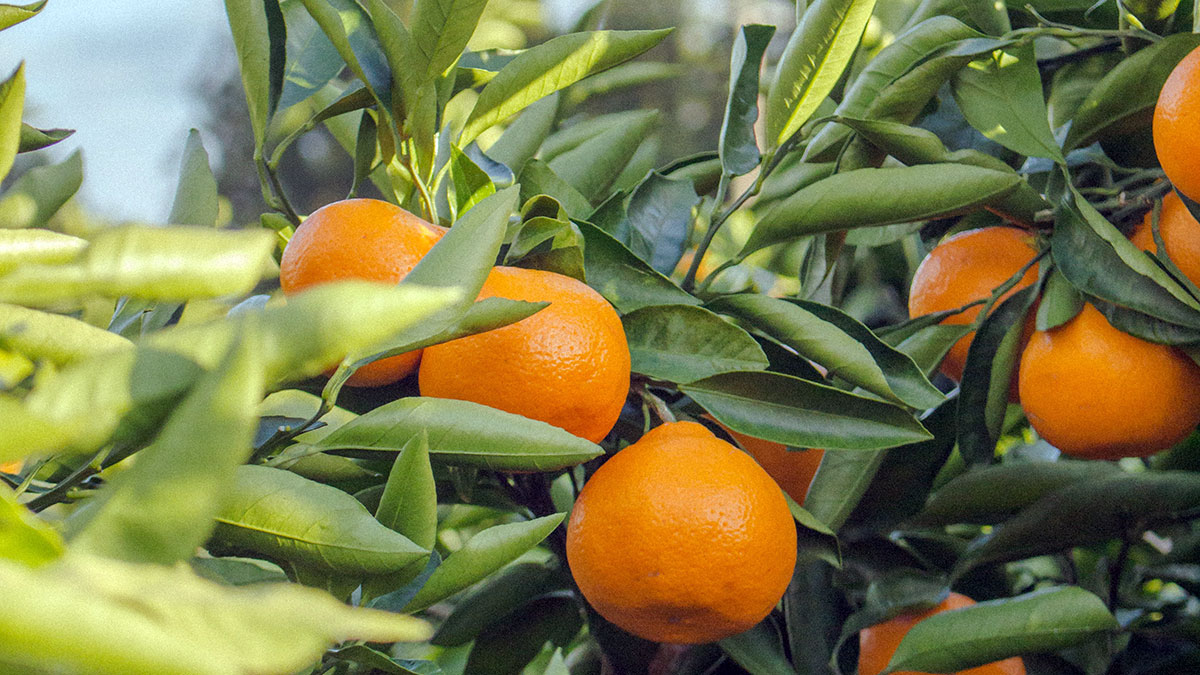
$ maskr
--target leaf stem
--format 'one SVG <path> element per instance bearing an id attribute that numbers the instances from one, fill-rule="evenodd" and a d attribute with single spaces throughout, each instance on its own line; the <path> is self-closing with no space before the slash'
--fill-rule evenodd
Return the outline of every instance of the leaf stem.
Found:
<path id="1" fill-rule="evenodd" d="M 30 500 L 26 505 L 33 512 L 39 512 L 53 505 L 67 500 L 72 489 L 100 471 L 96 464 L 100 457 L 107 453 L 104 449 L 95 454 L 87 461 L 49 490 Z"/>

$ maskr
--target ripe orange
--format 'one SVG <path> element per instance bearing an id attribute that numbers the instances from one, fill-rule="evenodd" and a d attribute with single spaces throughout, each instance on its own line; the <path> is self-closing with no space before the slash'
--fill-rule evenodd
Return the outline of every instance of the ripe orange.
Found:
<path id="1" fill-rule="evenodd" d="M 1196 220 L 1176 193 L 1172 191 L 1163 198 L 1159 221 L 1160 234 L 1169 257 L 1186 277 L 1195 283 L 1200 285 L 1200 223 Z M 1148 212 L 1131 237 L 1132 243 L 1144 250 L 1156 252 L 1156 244 L 1153 237 L 1152 222 L 1153 212 Z"/>
<path id="2" fill-rule="evenodd" d="M 16 474 L 19 473 L 23 465 L 23 461 L 17 460 L 3 463 L 0 463 L 0 473 Z"/>
<path id="3" fill-rule="evenodd" d="M 1019 372 L 1020 399 L 1031 425 L 1043 438 L 1063 452 L 1080 458 L 1105 459 L 1146 456 L 1178 443 L 1200 424 L 1200 368 L 1180 351 L 1171 347 L 1152 343 L 1116 330 L 1098 310 L 1089 304 L 1069 322 L 1051 330 L 1035 332 L 1023 354 Z"/>
<path id="4" fill-rule="evenodd" d="M 628 394 L 631 364 L 624 329 L 615 309 L 597 292 L 574 278 L 543 270 L 497 267 L 491 271 L 479 297 L 500 297 L 516 300 L 552 303 L 533 316 L 502 328 L 426 348 L 419 370 L 419 385 L 422 395 L 471 401 L 552 424 L 597 443 L 612 429 Z"/>
<path id="5" fill-rule="evenodd" d="M 676 421 L 656 428 L 610 458 L 585 485 L 574 506 L 568 524 L 566 549 L 571 572 L 583 596 L 601 615 L 630 633 L 658 642 L 693 644 L 715 641 L 753 627 L 775 607 L 789 583 L 796 560 L 796 529 L 780 487 L 745 453 L 719 439 L 700 424 Z"/>
<path id="6" fill-rule="evenodd" d="M 961 232 L 946 239 L 932 249 L 916 270 L 910 290 L 909 315 L 914 318 L 932 313 L 954 309 L 976 300 L 987 298 L 993 290 L 1015 274 L 1037 254 L 1033 235 L 1020 229 L 996 226 Z M 956 381 L 960 380 L 974 332 L 962 338 L 952 346 L 940 367 L 941 372 Z M 977 306 L 943 320 L 944 324 L 967 324 L 973 322 L 982 307 Z M 1001 301 L 1022 288 L 1032 285 L 1037 279 L 1037 271 L 1034 266 L 1025 273 L 1018 284 L 1002 297 Z"/>
<path id="7" fill-rule="evenodd" d="M 859 634 L 860 645 L 858 675 L 877 675 L 884 670 L 902 639 L 916 623 L 934 614 L 976 604 L 972 599 L 961 594 L 952 592 L 938 605 L 924 612 L 903 614 L 887 621 L 864 629 Z M 1026 671 L 1022 660 L 1018 656 L 962 671 L 958 671 L 957 675 L 1025 675 Z M 925 675 L 914 671 L 899 671 L 893 675 Z"/>
<path id="8" fill-rule="evenodd" d="M 280 281 L 283 292 L 289 296 L 312 286 L 337 280 L 356 279 L 397 283 L 407 274 L 444 234 L 445 230 L 387 202 L 371 199 L 349 199 L 329 204 L 315 211 L 298 226 L 282 255 L 280 266 Z M 422 353 L 418 350 L 371 363 L 359 369 L 346 383 L 355 386 L 380 386 L 397 381 L 415 370 Z"/>
<path id="9" fill-rule="evenodd" d="M 790 497 L 799 504 L 803 503 L 814 476 L 824 455 L 824 450 L 798 448 L 790 451 L 786 445 L 745 435 L 722 426 L 739 445 L 755 459 Z"/>
<path id="10" fill-rule="evenodd" d="M 1152 131 L 1156 154 L 1162 167 L 1168 178 L 1181 192 L 1194 200 L 1200 200 L 1200 137 L 1196 134 L 1200 126 L 1200 47 L 1184 57 L 1173 69 L 1160 92 L 1153 116 Z"/>

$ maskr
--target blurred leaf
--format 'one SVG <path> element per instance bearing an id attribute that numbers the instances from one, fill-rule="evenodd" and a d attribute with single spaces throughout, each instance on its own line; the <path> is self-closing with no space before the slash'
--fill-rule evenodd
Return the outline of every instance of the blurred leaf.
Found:
<path id="1" fill-rule="evenodd" d="M 0 30 L 3 30 L 26 20 L 36 15 L 46 4 L 46 0 L 39 1 L 25 5 L 18 5 L 6 4 L 0 5 Z"/>
<path id="2" fill-rule="evenodd" d="M 688 69 L 680 64 L 672 63 L 639 61 L 624 63 L 598 74 L 589 77 L 571 86 L 564 92 L 563 111 L 568 114 L 586 101 L 594 97 L 615 94 L 618 90 L 673 80 L 686 74 Z"/>
<path id="3" fill-rule="evenodd" d="M 583 621 L 576 601 L 568 596 L 548 596 L 534 599 L 518 609 L 505 621 L 494 624 L 477 637 L 468 657 L 464 672 L 481 675 L 506 675 L 523 672 L 523 668 L 542 652 L 544 644 L 549 643 L 555 648 L 566 648 L 582 627 Z"/>
<path id="4" fill-rule="evenodd" d="M 454 465 L 473 466 L 502 471 L 550 471 L 575 465 L 603 454 L 598 446 L 554 426 L 471 402 L 423 397 L 407 397 L 383 405 L 348 422 L 315 443 L 314 447 L 324 451 L 342 451 L 361 456 L 378 457 L 380 452 L 397 453 L 411 440 L 423 432 L 428 434 L 431 455 L 439 461 Z"/>
<path id="5" fill-rule="evenodd" d="M 626 219 L 630 238 L 629 247 L 633 253 L 663 275 L 669 275 L 679 263 L 685 249 L 691 227 L 693 209 L 700 201 L 691 181 L 669 178 L 653 170 L 637 187 L 630 196 L 626 213 Z"/>
<path id="6" fill-rule="evenodd" d="M 9 302 L 43 306 L 99 295 L 113 297 L 125 295 L 157 300 L 181 300 L 247 293 L 267 271 L 274 244 L 273 234 L 263 229 L 218 231 L 185 226 L 156 228 L 125 226 L 105 230 L 98 234 L 76 262 L 60 265 L 26 264 L 0 278 L 0 299 Z"/>
<path id="7" fill-rule="evenodd" d="M 216 226 L 218 214 L 218 199 L 217 184 L 209 165 L 208 155 L 203 146 L 199 132 L 195 129 L 191 129 L 183 153 L 179 180 L 171 210 L 167 222 L 174 224 L 205 226 Z"/>
<path id="8" fill-rule="evenodd" d="M 746 631 L 719 641 L 721 649 L 736 663 L 752 675 L 794 675 L 795 671 L 784 654 L 775 629 L 769 618 Z"/>
<path id="9" fill-rule="evenodd" d="M 1036 329 L 1040 331 L 1050 330 L 1064 324 L 1076 316 L 1083 307 L 1084 299 L 1077 289 L 1068 281 L 1056 267 L 1049 276 L 1038 305 L 1036 315 Z"/>
<path id="10" fill-rule="evenodd" d="M 1035 56 L 1033 42 L 1028 42 L 1022 45 L 995 52 L 961 70 L 952 81 L 952 90 L 964 117 L 986 137 L 1020 154 L 1051 159 L 1064 164 L 1065 159 L 1050 129 L 1042 83 Z"/>
<path id="11" fill-rule="evenodd" d="M 268 582 L 287 582 L 286 574 L 278 566 L 266 561 L 247 558 L 227 557 L 223 558 L 203 557 L 194 557 L 189 562 L 190 566 L 200 577 L 226 585 L 240 586 Z"/>
<path id="12" fill-rule="evenodd" d="M 968 464 L 990 463 L 994 460 L 996 444 L 1000 437 L 1010 394 L 1012 382 L 1024 345 L 1028 313 L 1037 299 L 1037 287 L 1027 287 L 1016 292 L 1002 302 L 987 316 L 971 341 L 963 373 L 958 400 L 958 438 L 959 452 Z"/>
<path id="13" fill-rule="evenodd" d="M 466 145 L 490 127 L 503 121 L 543 96 L 568 86 L 591 74 L 607 69 L 633 58 L 654 46 L 669 34 L 670 30 L 652 31 L 596 31 L 560 36 L 521 53 L 507 65 L 485 86 L 468 118 L 466 125 L 458 141 L 459 145 Z"/>
<path id="14" fill-rule="evenodd" d="M 478 588 L 455 605 L 454 609 L 430 639 L 431 644 L 448 647 L 463 645 L 475 639 L 480 633 L 498 623 L 506 621 L 512 612 L 548 591 L 556 589 L 561 581 L 558 573 L 542 565 L 531 563 L 517 563 L 498 572 Z"/>
<path id="15" fill-rule="evenodd" d="M 390 119 L 391 111 L 391 72 L 370 16 L 355 0 L 302 0 L 306 9 L 319 26 L 353 74 L 365 85 L 379 104 L 381 113 Z"/>
<path id="16" fill-rule="evenodd" d="M 285 28 L 277 0 L 225 0 L 225 8 L 237 55 L 243 88 L 248 106 L 256 148 L 261 149 L 265 141 L 267 128 L 276 107 L 282 87 Z"/>
<path id="17" fill-rule="evenodd" d="M 97 354 L 131 347 L 131 343 L 124 338 L 71 317 L 47 313 L 12 305 L 0 304 L 0 340 L 5 346 L 34 360 L 46 360 L 56 365 L 65 365 Z"/>
<path id="18" fill-rule="evenodd" d="M 77 150 L 60 163 L 34 167 L 21 174 L 0 198 L 0 228 L 42 227 L 78 190 L 83 180 L 83 166 L 81 152 Z"/>
<path id="19" fill-rule="evenodd" d="M 770 208 L 762 217 L 738 257 L 742 259 L 757 250 L 812 234 L 859 227 L 907 222 L 958 215 L 992 203 L 1015 189 L 1022 180 L 1015 174 L 959 164 L 931 164 L 897 168 L 865 168 L 837 174 L 816 182 Z"/>
<path id="20" fill-rule="evenodd" d="M 674 304 L 700 305 L 699 300 L 681 289 L 669 279 L 656 271 L 608 233 L 588 223 L 581 221 L 578 225 L 585 238 L 584 259 L 588 282 L 622 313 L 627 313 L 643 307 Z"/>
<path id="21" fill-rule="evenodd" d="M 257 553 L 278 562 L 343 574 L 380 574 L 398 571 L 428 555 L 428 551 L 376 521 L 361 503 L 341 490 L 308 480 L 290 472 L 261 466 L 249 465 L 237 468 L 237 480 L 229 489 L 226 503 L 218 515 L 212 542 L 224 548 Z"/>
<path id="22" fill-rule="evenodd" d="M 1010 463 L 973 469 L 953 479 L 937 490 L 914 520 L 919 524 L 937 527 L 957 523 L 995 524 L 1019 512 L 1047 494 L 1072 484 L 1098 480 L 1116 475 L 1121 471 L 1116 465 L 1106 462 L 1064 461 L 1052 462 Z"/>
<path id="23" fill-rule="evenodd" d="M 72 261 L 88 246 L 88 242 L 81 238 L 44 229 L 22 229 L 16 230 L 0 229 L 0 275 L 22 265 L 34 263 L 49 264 L 63 264 Z"/>
<path id="24" fill-rule="evenodd" d="M 549 160 L 548 165 L 559 177 L 574 187 L 588 200 L 593 203 L 608 195 L 608 190 L 634 155 L 637 149 L 658 123 L 659 115 L 658 111 L 639 111 L 624 124 L 608 129 Z"/>
<path id="25" fill-rule="evenodd" d="M 467 588 L 511 562 L 538 544 L 560 524 L 566 514 L 559 513 L 535 519 L 493 526 L 474 535 L 459 549 L 453 553 L 436 569 L 422 588 L 403 610 L 407 613 L 414 613 Z"/>
<path id="26" fill-rule="evenodd" d="M 538 195 L 547 195 L 559 202 L 571 216 L 581 218 L 593 211 L 590 201 L 576 189 L 556 174 L 545 162 L 535 158 L 526 161 L 519 176 L 521 200 L 526 202 Z"/>
<path id="27" fill-rule="evenodd" d="M 262 584 L 232 588 L 199 578 L 185 566 L 138 565 L 78 555 L 35 570 L 0 560 L 0 593 L 11 599 L 0 610 L 0 666 L 11 672 L 84 672 L 111 675 L 134 673 L 270 673 L 297 672 L 311 665 L 329 646 L 352 638 L 382 642 L 422 639 L 429 635 L 429 626 L 416 618 L 375 611 L 349 608 L 321 592 L 288 584 Z"/>
<path id="28" fill-rule="evenodd" d="M 832 387 L 789 376 L 766 372 L 736 372 L 721 374 L 679 387 L 722 423 L 734 430 L 751 436 L 795 447 L 809 447 L 830 450 L 867 450 L 888 448 L 927 439 L 932 437 L 912 416 L 900 408 L 884 402 L 854 395 Z M 828 522 L 823 516 L 813 512 L 823 522 Z"/>
<path id="29" fill-rule="evenodd" d="M 1176 64 L 1185 56 L 1200 45 L 1200 33 L 1176 33 L 1135 53 L 1116 64 L 1099 82 L 1080 106 L 1063 145 L 1064 151 L 1086 146 L 1098 138 L 1135 126 L 1148 124 L 1163 85 Z"/>
<path id="30" fill-rule="evenodd" d="M 442 671 L 429 661 L 418 661 L 394 658 L 365 644 L 354 644 L 330 650 L 327 654 L 344 662 L 350 662 L 369 668 L 368 672 L 376 674 L 383 673 L 390 675 L 439 675 Z"/>
<path id="31" fill-rule="evenodd" d="M 875 0 L 816 0 L 806 11 L 784 50 L 767 98 L 766 131 L 770 148 L 776 148 L 798 131 L 832 90 L 852 58 L 875 6 Z"/>
<path id="32" fill-rule="evenodd" d="M 455 213 L 465 213 L 475 205 L 488 196 L 495 193 L 496 188 L 490 176 L 456 146 L 451 143 L 450 173 L 455 196 Z M 519 190 L 513 189 L 513 196 L 517 196 Z"/>
<path id="33" fill-rule="evenodd" d="M 68 129 L 39 129 L 27 124 L 22 123 L 21 127 L 18 152 L 22 153 L 39 150 L 53 145 L 73 135 L 76 130 Z"/>
<path id="34" fill-rule="evenodd" d="M 11 168 L 19 148 L 22 124 L 21 119 L 24 109 L 25 89 L 24 62 L 22 62 L 11 75 L 0 84 L 0 179 L 6 176 Z M 0 12 L 0 21 L 4 15 Z M 0 10 L 6 9 L 0 5 Z"/>
<path id="35" fill-rule="evenodd" d="M 72 549 L 131 562 L 169 564 L 190 558 L 196 548 L 207 539 L 238 467 L 249 458 L 256 419 L 254 408 L 263 395 L 263 372 L 257 353 L 251 351 L 252 339 L 234 341 L 219 367 L 201 376 L 189 393 L 167 419 L 153 443 L 138 453 L 136 464 L 113 479 L 69 516 L 68 528 Z"/>
<path id="36" fill-rule="evenodd" d="M 285 18 L 287 33 L 286 53 L 287 61 L 283 76 L 283 86 L 278 106 L 285 109 L 307 99 L 335 78 L 343 67 L 336 49 L 306 10 L 301 0 L 280 0 L 280 6 Z"/>
<path id="37" fill-rule="evenodd" d="M 865 326 L 836 309 L 810 302 L 791 302 L 759 295 L 742 294 L 723 297 L 709 304 L 714 310 L 732 313 L 747 321 L 773 338 L 793 349 L 800 355 L 824 366 L 834 375 L 889 400 L 922 409 L 938 405 L 945 398 L 927 379 L 910 357 L 881 341 Z"/>
<path id="38" fill-rule="evenodd" d="M 413 7 L 410 22 L 414 43 L 422 60 L 404 66 L 410 67 L 423 74 L 423 79 L 428 80 L 441 75 L 458 59 L 473 33 L 488 0 L 416 0 Z"/>
<path id="39" fill-rule="evenodd" d="M 61 557 L 64 550 L 63 540 L 58 531 L 35 515 L 19 502 L 15 493 L 5 485 L 0 485 L 0 560 L 13 562 L 30 567 L 37 567 L 51 562 Z"/>
<path id="40" fill-rule="evenodd" d="M 1078 587 L 1070 586 L 1036 591 L 1012 598 L 983 602 L 968 607 L 936 613 L 915 624 L 902 639 L 884 673 L 913 670 L 948 672 L 971 668 L 1023 653 L 1056 651 L 1077 645 L 1119 629 L 1117 621 L 1098 597 Z"/>
<path id="41" fill-rule="evenodd" d="M 539 147 L 549 134 L 553 126 L 558 110 L 559 94 L 555 93 L 533 102 L 520 113 L 505 130 L 503 134 L 487 149 L 486 154 L 493 159 L 506 165 L 515 173 L 520 173 L 525 162 L 537 154 Z"/>
<path id="42" fill-rule="evenodd" d="M 632 360 L 632 371 L 655 379 L 681 383 L 690 382 L 724 372 L 743 370 L 765 370 L 770 363 L 756 341 L 744 330 L 708 310 L 691 305 L 663 305 L 638 309 L 622 317 Z"/>
<path id="43" fill-rule="evenodd" d="M 719 150 L 724 171 L 731 175 L 743 175 L 758 166 L 760 158 L 754 127 L 758 118 L 759 74 L 764 53 L 775 32 L 775 26 L 751 24 L 742 27 L 735 41 L 731 55 L 729 91 L 720 136 Z"/>

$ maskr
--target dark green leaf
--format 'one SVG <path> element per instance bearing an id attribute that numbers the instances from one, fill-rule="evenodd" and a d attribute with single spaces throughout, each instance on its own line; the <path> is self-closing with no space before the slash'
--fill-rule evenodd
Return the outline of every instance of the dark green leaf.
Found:
<path id="1" fill-rule="evenodd" d="M 1047 281 L 1036 312 L 1036 330 L 1043 331 L 1053 329 L 1065 323 L 1076 316 L 1083 307 L 1084 299 L 1077 289 L 1071 285 L 1058 269 L 1054 268 Z"/>
<path id="2" fill-rule="evenodd" d="M 627 313 L 643 307 L 674 304 L 699 305 L 700 301 L 680 288 L 639 258 L 610 234 L 590 224 L 581 222 L 577 225 L 585 238 L 584 261 L 589 284 L 599 292 L 622 313 Z"/>
<path id="3" fill-rule="evenodd" d="M 53 145 L 73 135 L 76 130 L 66 129 L 39 129 L 27 124 L 22 123 L 21 127 L 18 152 L 27 152 L 39 150 Z"/>
<path id="4" fill-rule="evenodd" d="M 319 26 L 353 74 L 370 90 L 386 116 L 390 116 L 391 92 L 391 73 L 371 18 L 354 0 L 302 0 L 306 9 Z"/>
<path id="5" fill-rule="evenodd" d="M 769 619 L 742 633 L 720 640 L 721 649 L 735 662 L 752 675 L 794 675 L 796 671 L 792 667 L 783 652 L 776 630 Z"/>
<path id="6" fill-rule="evenodd" d="M 791 446 L 843 450 L 868 450 L 888 448 L 928 439 L 932 436 L 909 414 L 900 408 L 884 402 L 854 395 L 832 387 L 789 376 L 766 372 L 737 372 L 721 374 L 679 387 L 722 423 L 738 432 Z M 827 522 L 823 515 L 813 512 L 818 519 Z"/>
<path id="7" fill-rule="evenodd" d="M 754 127 L 758 118 L 759 74 L 763 55 L 775 31 L 775 26 L 751 24 L 742 27 L 733 47 L 731 58 L 729 91 L 720 136 L 719 148 L 722 165 L 727 174 L 740 175 L 750 172 L 758 165 L 760 158 Z"/>
<path id="8" fill-rule="evenodd" d="M 225 7 L 237 54 L 243 87 L 249 110 L 251 127 L 253 131 L 256 147 L 261 149 L 265 140 L 266 131 L 273 109 L 274 52 L 272 35 L 274 26 L 264 0 L 225 0 Z"/>
<path id="9" fill-rule="evenodd" d="M 481 675 L 506 675 L 528 671 L 523 669 L 528 665 L 538 672 L 536 665 L 530 662 L 543 652 L 543 646 L 549 643 L 554 648 L 567 647 L 582 627 L 583 620 L 575 600 L 567 596 L 554 595 L 534 599 L 511 615 L 506 621 L 495 624 L 478 636 L 469 654 L 464 672 Z"/>
<path id="10" fill-rule="evenodd" d="M 655 111 L 639 111 L 624 124 L 612 127 L 584 141 L 577 146 L 550 159 L 548 163 L 549 168 L 591 202 L 595 202 L 607 196 L 608 190 L 632 158 L 637 149 L 658 123 L 659 114 Z"/>
<path id="11" fill-rule="evenodd" d="M 428 555 L 428 551 L 376 521 L 362 504 L 345 492 L 303 478 L 291 472 L 262 466 L 248 465 L 237 468 L 237 480 L 228 492 L 226 503 L 218 515 L 212 542 L 222 547 L 250 551 L 279 561 L 341 574 L 378 574 L 398 571 Z"/>
<path id="12" fill-rule="evenodd" d="M 961 214 L 992 203 L 1016 188 L 1022 179 L 1013 173 L 957 164 L 928 164 L 901 168 L 861 169 L 838 174 L 816 182 L 770 208 L 763 216 L 740 253 L 739 259 L 769 245 L 793 240 L 807 235 L 859 227 L 916 221 Z"/>
<path id="13" fill-rule="evenodd" d="M 1024 653 L 1056 651 L 1077 645 L 1119 629 L 1117 621 L 1098 597 L 1080 588 L 1074 586 L 1040 590 L 1012 598 L 985 602 L 955 610 L 936 613 L 913 626 L 903 638 L 884 673 L 914 670 L 944 672 L 963 670 Z"/>
<path id="14" fill-rule="evenodd" d="M 513 611 L 526 604 L 531 598 L 561 587 L 560 575 L 546 566 L 533 563 L 518 563 L 501 570 L 476 590 L 456 604 L 453 611 L 439 627 L 430 642 L 435 645 L 449 647 L 464 645 L 477 637 L 481 632 L 498 623 L 506 620 Z"/>
<path id="15" fill-rule="evenodd" d="M 281 0 L 280 4 L 287 27 L 287 41 L 286 46 L 287 62 L 284 70 L 282 91 L 278 106 L 285 109 L 310 97 L 337 76 L 343 66 L 336 49 L 305 9 L 301 0 Z"/>
<path id="16" fill-rule="evenodd" d="M 193 128 L 189 133 L 181 161 L 180 176 L 170 214 L 167 222 L 182 225 L 216 226 L 218 214 L 218 198 L 217 183 L 209 165 L 208 155 L 202 144 L 199 132 Z"/>
<path id="17" fill-rule="evenodd" d="M 627 314 L 622 318 L 629 344 L 633 371 L 656 379 L 681 383 L 690 382 L 724 372 L 743 370 L 763 370 L 769 365 L 767 358 L 755 340 L 742 329 L 705 309 L 691 305 L 664 305 L 642 308 Z"/>
<path id="18" fill-rule="evenodd" d="M 36 15 L 46 4 L 47 0 L 41 0 L 25 5 L 14 5 L 8 4 L 0 5 L 0 30 L 3 30 L 26 20 Z"/>
<path id="19" fill-rule="evenodd" d="M 353 198 L 357 196 L 359 187 L 375 166 L 379 155 L 379 137 L 375 118 L 369 110 L 364 110 L 360 118 L 355 146 L 353 180 L 349 191 L 348 198 Z"/>
<path id="20" fill-rule="evenodd" d="M 629 247 L 633 253 L 663 275 L 669 275 L 679 263 L 687 243 L 692 221 L 692 210 L 700 201 L 691 181 L 669 178 L 655 171 L 650 173 L 631 194 L 625 216 L 629 232 Z"/>
<path id="21" fill-rule="evenodd" d="M 832 90 L 851 60 L 874 8 L 876 0 L 816 0 L 807 10 L 784 50 L 767 98 L 766 131 L 770 148 L 777 147 L 798 131 Z"/>
<path id="22" fill-rule="evenodd" d="M 560 36 L 523 52 L 510 62 L 482 91 L 458 141 L 460 145 L 466 145 L 486 129 L 501 122 L 542 97 L 576 82 L 589 75 L 612 67 L 637 56 L 660 42 L 670 30 L 652 31 L 597 31 Z"/>
<path id="23" fill-rule="evenodd" d="M 9 78 L 0 83 L 0 180 L 7 175 L 19 150 L 22 125 L 21 119 L 24 109 L 25 90 L 26 90 L 23 61 Z"/>
<path id="24" fill-rule="evenodd" d="M 83 180 L 83 166 L 81 152 L 77 150 L 60 163 L 31 168 L 20 175 L 0 198 L 0 222 L 4 223 L 5 228 L 42 227 L 78 190 Z"/>

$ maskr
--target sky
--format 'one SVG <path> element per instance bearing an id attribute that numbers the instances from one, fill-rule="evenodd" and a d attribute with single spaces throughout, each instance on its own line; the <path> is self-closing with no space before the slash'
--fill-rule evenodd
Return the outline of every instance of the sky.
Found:
<path id="1" fill-rule="evenodd" d="M 86 209 L 105 219 L 164 223 L 173 198 L 179 162 L 189 129 L 203 125 L 204 108 L 196 92 L 208 64 L 228 64 L 232 46 L 222 1 L 207 0 L 51 0 L 39 15 L 0 34 L 0 72 L 6 77 L 24 59 L 27 83 L 25 120 L 35 126 L 77 129 L 75 135 L 45 152 L 55 162 L 82 147 L 85 179 L 79 195 Z"/>

